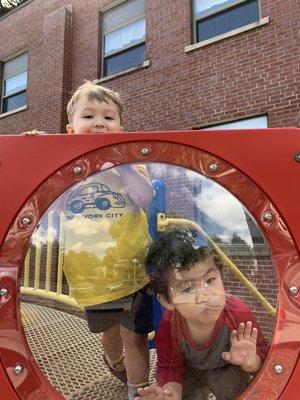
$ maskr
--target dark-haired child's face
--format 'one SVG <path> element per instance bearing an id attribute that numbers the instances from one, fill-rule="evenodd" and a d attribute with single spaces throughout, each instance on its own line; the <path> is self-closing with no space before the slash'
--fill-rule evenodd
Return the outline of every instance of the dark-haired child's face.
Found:
<path id="1" fill-rule="evenodd" d="M 170 296 L 172 305 L 185 319 L 194 323 L 205 324 L 213 323 L 217 321 L 225 306 L 225 293 L 223 284 L 221 274 L 216 265 L 213 256 L 207 256 L 204 261 L 197 263 L 187 271 L 172 270 L 169 275 L 169 284 Z"/>

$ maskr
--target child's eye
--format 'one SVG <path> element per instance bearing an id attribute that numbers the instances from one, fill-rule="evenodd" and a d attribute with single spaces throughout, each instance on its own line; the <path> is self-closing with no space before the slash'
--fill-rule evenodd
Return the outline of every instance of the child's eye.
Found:
<path id="1" fill-rule="evenodd" d="M 192 289 L 192 287 L 187 287 L 185 288 L 184 288 L 180 291 L 184 294 L 188 294 L 191 293 Z"/>
<path id="2" fill-rule="evenodd" d="M 206 282 L 207 284 L 211 284 L 215 282 L 216 278 L 209 278 Z"/>
<path id="3" fill-rule="evenodd" d="M 83 118 L 86 119 L 92 119 L 93 117 L 93 115 L 84 115 Z"/>
<path id="4" fill-rule="evenodd" d="M 113 118 L 109 116 L 105 116 L 105 119 L 108 120 L 113 120 Z"/>

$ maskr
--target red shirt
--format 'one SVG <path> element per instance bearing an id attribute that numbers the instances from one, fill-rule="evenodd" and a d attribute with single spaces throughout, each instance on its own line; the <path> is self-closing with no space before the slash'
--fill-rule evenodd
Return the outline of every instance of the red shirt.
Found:
<path id="1" fill-rule="evenodd" d="M 159 385 L 162 386 L 168 382 L 175 382 L 182 383 L 185 370 L 189 365 L 194 368 L 204 371 L 210 369 L 218 369 L 223 367 L 229 363 L 222 358 L 223 351 L 229 351 L 231 346 L 230 337 L 230 333 L 234 330 L 238 328 L 239 323 L 244 322 L 251 321 L 254 327 L 258 328 L 257 349 L 257 353 L 264 361 L 268 352 L 268 346 L 252 312 L 240 299 L 232 295 L 227 295 L 224 309 L 214 327 L 211 337 L 203 345 L 198 345 L 193 341 L 185 320 L 176 310 L 174 312 L 168 310 L 163 314 L 155 340 L 156 344 L 158 360 L 157 376 Z"/>

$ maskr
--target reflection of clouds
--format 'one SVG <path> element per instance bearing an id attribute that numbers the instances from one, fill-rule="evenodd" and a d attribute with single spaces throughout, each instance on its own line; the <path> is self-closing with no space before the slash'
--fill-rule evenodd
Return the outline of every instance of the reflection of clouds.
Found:
<path id="1" fill-rule="evenodd" d="M 64 222 L 65 238 L 65 248 L 66 252 L 72 250 L 78 253 L 84 251 L 100 256 L 104 256 L 107 248 L 116 245 L 108 232 L 111 224 L 108 220 L 99 220 L 84 218 L 79 216 Z"/>
<path id="2" fill-rule="evenodd" d="M 48 241 L 54 242 L 54 241 L 57 237 L 57 230 L 53 227 L 48 227 L 46 234 Z"/>
<path id="3" fill-rule="evenodd" d="M 105 255 L 105 251 L 110 247 L 115 247 L 116 243 L 112 241 L 108 242 L 109 241 L 103 242 L 102 240 L 96 243 L 84 242 L 78 242 L 73 245 L 74 246 L 71 245 L 68 250 L 73 251 L 77 253 L 84 251 L 94 254 L 101 255 Z"/>
<path id="4" fill-rule="evenodd" d="M 228 241 L 231 239 L 233 234 L 235 233 L 243 239 L 250 245 L 252 245 L 252 241 L 245 215 L 243 207 L 239 201 L 232 195 L 219 185 L 213 183 L 210 185 L 203 185 L 200 194 L 195 198 L 196 206 L 216 223 L 223 228 L 223 234 L 219 235 L 223 240 Z"/>
<path id="5" fill-rule="evenodd" d="M 182 176 L 182 171 L 185 170 L 181 167 L 174 166 L 169 164 L 155 163 L 151 163 L 149 166 L 149 170 L 151 171 L 151 175 L 158 179 L 162 180 L 168 178 L 177 178 L 181 176 Z"/>
<path id="6" fill-rule="evenodd" d="M 103 235 L 102 240 L 105 240 L 110 223 L 108 220 L 101 220 L 101 224 L 97 219 L 97 221 L 86 218 L 78 217 L 79 218 L 75 218 L 65 221 L 64 225 L 66 230 L 77 235 L 84 236 L 99 235 Z"/>

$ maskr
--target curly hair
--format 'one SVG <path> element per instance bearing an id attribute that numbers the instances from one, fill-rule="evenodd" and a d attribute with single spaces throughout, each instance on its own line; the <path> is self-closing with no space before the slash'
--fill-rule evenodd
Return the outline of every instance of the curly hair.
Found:
<path id="1" fill-rule="evenodd" d="M 179 228 L 175 228 L 160 234 L 150 245 L 146 261 L 149 270 L 150 280 L 150 290 L 156 294 L 162 294 L 166 300 L 170 301 L 168 279 L 169 272 L 172 270 L 183 271 L 189 271 L 197 262 L 202 262 L 211 255 L 213 255 L 216 266 L 222 274 L 222 269 L 223 265 L 219 257 L 209 243 L 198 246 L 197 241 L 200 237 L 196 230 Z"/>

